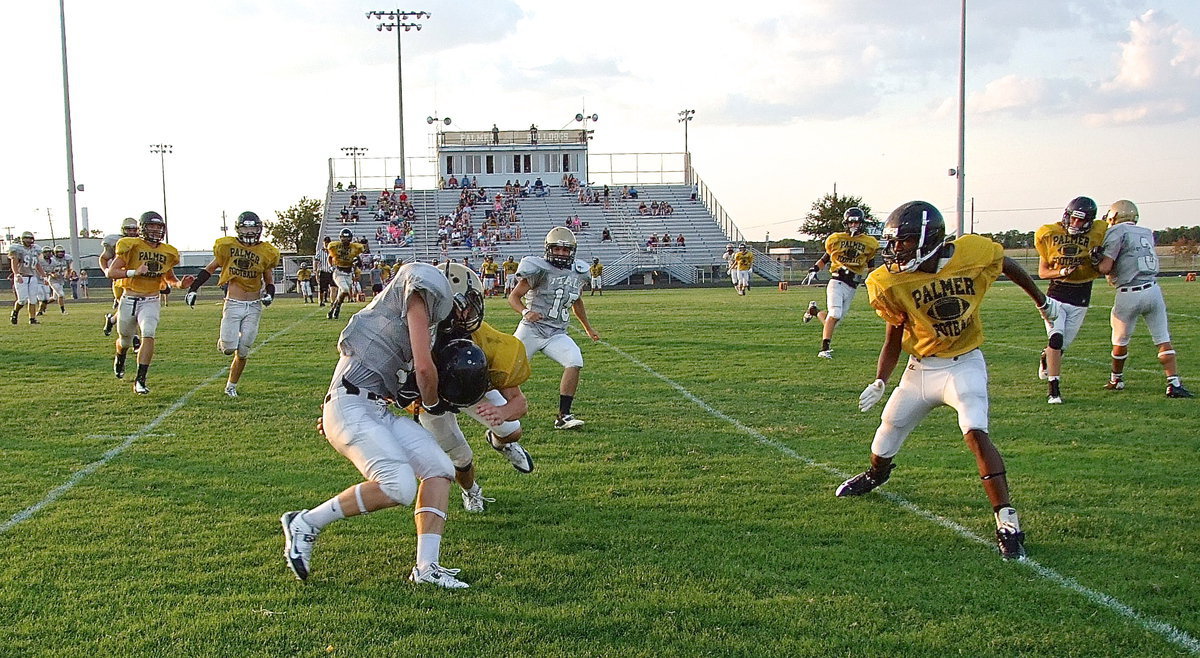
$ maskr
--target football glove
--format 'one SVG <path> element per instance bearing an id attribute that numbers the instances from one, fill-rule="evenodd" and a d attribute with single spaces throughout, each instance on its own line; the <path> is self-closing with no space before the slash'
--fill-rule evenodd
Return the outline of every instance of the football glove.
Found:
<path id="1" fill-rule="evenodd" d="M 423 412 L 435 416 L 439 416 L 444 414 L 447 412 L 458 413 L 459 410 L 453 405 L 444 399 L 439 398 L 439 400 L 432 406 L 422 403 L 422 408 Z"/>
<path id="2" fill-rule="evenodd" d="M 820 270 L 819 266 L 815 265 L 812 265 L 808 270 L 808 272 L 812 273 L 816 273 Z"/>
<path id="3" fill-rule="evenodd" d="M 270 306 L 273 301 L 273 296 L 269 294 L 263 294 L 260 298 L 260 302 L 266 307 Z"/>
<path id="4" fill-rule="evenodd" d="M 1053 322 L 1057 319 L 1061 312 L 1061 302 L 1047 296 L 1045 301 L 1042 305 L 1037 307 L 1045 322 Z"/>
<path id="5" fill-rule="evenodd" d="M 1095 267 L 1099 265 L 1104 256 L 1103 250 L 1103 246 L 1096 246 L 1091 250 L 1090 254 L 1091 264 Z"/>
<path id="6" fill-rule="evenodd" d="M 194 308 L 198 295 L 198 293 L 194 291 L 190 291 L 185 294 L 184 298 L 184 302 L 190 307 Z"/>
<path id="7" fill-rule="evenodd" d="M 859 402 L 859 408 L 861 412 L 866 412 L 881 400 L 884 395 L 886 384 L 882 379 L 877 379 L 866 387 L 860 395 Z"/>

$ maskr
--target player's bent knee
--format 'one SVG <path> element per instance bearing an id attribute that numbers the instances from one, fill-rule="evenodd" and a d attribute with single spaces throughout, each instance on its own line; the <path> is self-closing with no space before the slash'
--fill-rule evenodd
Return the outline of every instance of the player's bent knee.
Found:
<path id="1" fill-rule="evenodd" d="M 413 478 L 410 470 L 403 468 L 397 468 L 389 466 L 384 466 L 380 470 L 376 481 L 381 492 L 396 504 L 406 506 L 412 503 L 415 498 L 417 490 L 417 484 Z"/>
<path id="2" fill-rule="evenodd" d="M 1064 349 L 1064 334 L 1056 332 L 1051 334 L 1049 338 L 1048 345 L 1051 349 L 1062 350 Z"/>
<path id="3" fill-rule="evenodd" d="M 245 360 L 249 356 L 250 352 L 250 346 L 239 346 L 236 350 L 237 355 L 240 359 Z"/>
<path id="4" fill-rule="evenodd" d="M 469 445 L 464 442 L 458 446 L 446 451 L 446 453 L 456 470 L 461 471 L 469 470 L 473 460 L 473 452 Z"/>

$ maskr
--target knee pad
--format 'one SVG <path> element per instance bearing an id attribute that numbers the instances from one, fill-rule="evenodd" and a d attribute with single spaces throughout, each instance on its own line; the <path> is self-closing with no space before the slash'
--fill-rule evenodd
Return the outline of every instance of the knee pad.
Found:
<path id="1" fill-rule="evenodd" d="M 117 343 L 122 351 L 125 351 L 132 347 L 133 341 L 133 337 L 129 336 L 119 335 Z"/>
<path id="2" fill-rule="evenodd" d="M 412 503 L 415 498 L 417 490 L 417 484 L 412 475 L 411 470 L 394 465 L 380 465 L 377 482 L 382 493 L 397 504 L 406 506 Z"/>
<path id="3" fill-rule="evenodd" d="M 1056 332 L 1051 334 L 1049 338 L 1048 345 L 1051 349 L 1062 350 L 1064 343 L 1064 337 L 1062 333 Z"/>
<path id="4" fill-rule="evenodd" d="M 247 346 L 243 346 L 239 345 L 237 349 L 235 350 L 238 356 L 243 359 L 243 360 L 247 358 L 250 352 L 250 348 Z"/>
<path id="5" fill-rule="evenodd" d="M 445 452 L 457 471 L 465 471 L 469 469 L 472 464 L 473 456 L 473 452 L 469 445 L 464 443 Z"/>
<path id="6" fill-rule="evenodd" d="M 235 351 L 237 351 L 236 345 L 231 347 L 227 345 L 222 341 L 218 338 L 217 345 L 217 349 L 222 353 L 227 356 L 233 355 Z"/>

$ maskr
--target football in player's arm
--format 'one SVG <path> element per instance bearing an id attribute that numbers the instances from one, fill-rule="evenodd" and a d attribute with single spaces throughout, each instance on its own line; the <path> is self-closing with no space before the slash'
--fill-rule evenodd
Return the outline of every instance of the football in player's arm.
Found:
<path id="1" fill-rule="evenodd" d="M 218 285 L 228 284 L 217 346 L 220 351 L 233 357 L 225 390 L 227 397 L 238 397 L 237 385 L 244 370 L 249 353 L 258 333 L 262 310 L 273 302 L 275 291 L 273 270 L 279 262 L 280 251 L 271 244 L 261 240 L 263 225 L 256 213 L 247 211 L 240 213 L 235 223 L 236 237 L 221 237 L 213 245 L 213 259 L 198 273 L 185 296 L 185 303 L 194 309 L 199 289 L 217 269 L 222 268 Z"/>
<path id="2" fill-rule="evenodd" d="M 189 275 L 179 280 L 172 270 L 180 261 L 178 250 L 164 242 L 166 224 L 161 215 L 153 210 L 142 214 L 139 220 L 139 237 L 123 237 L 116 245 L 115 254 L 106 273 L 109 279 L 123 280 L 123 291 L 118 310 L 118 336 L 114 361 L 114 373 L 117 378 L 124 378 L 126 354 L 136 333 L 141 333 L 142 345 L 137 355 L 138 368 L 133 389 L 138 394 L 149 394 L 146 379 L 154 354 L 156 333 L 161 305 L 159 292 L 163 282 L 178 288 L 189 286 L 195 278 Z"/>
<path id="3" fill-rule="evenodd" d="M 860 394 L 859 409 L 866 412 L 882 399 L 902 350 L 910 354 L 907 367 L 884 409 L 872 443 L 869 468 L 838 486 L 836 496 L 858 496 L 886 483 L 894 466 L 893 459 L 909 434 L 933 408 L 946 405 L 956 409 L 964 441 L 975 455 L 979 474 L 997 522 L 996 540 L 1002 556 L 1009 559 L 1024 557 L 1024 534 L 1010 499 L 1003 459 L 988 436 L 987 369 L 980 347 L 984 339 L 978 310 L 986 293 L 1001 272 L 1027 293 L 1045 319 L 1053 320 L 1059 305 L 1041 293 L 1032 279 L 1016 262 L 1004 256 L 1001 245 L 971 234 L 944 244 L 945 223 L 937 208 L 925 202 L 915 201 L 898 206 L 885 223 L 885 265 L 872 272 L 866 281 L 871 304 L 886 323 L 884 340 L 877 363 L 876 379 Z"/>

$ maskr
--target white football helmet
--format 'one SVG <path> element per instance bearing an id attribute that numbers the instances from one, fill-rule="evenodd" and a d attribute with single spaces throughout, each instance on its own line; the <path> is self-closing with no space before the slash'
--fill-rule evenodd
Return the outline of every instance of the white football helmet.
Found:
<path id="1" fill-rule="evenodd" d="M 574 233 L 565 227 L 554 227 L 548 233 L 545 239 L 544 258 L 553 265 L 560 268 L 568 268 L 574 263 L 577 243 Z M 552 247 L 564 247 L 569 249 L 569 255 L 557 255 L 552 253 Z"/>
<path id="2" fill-rule="evenodd" d="M 440 268 L 449 280 L 456 312 L 450 318 L 451 327 L 454 331 L 464 334 L 470 334 L 478 330 L 482 323 L 484 312 L 483 285 L 479 276 L 471 269 L 461 264 L 448 261 Z"/>
<path id="3" fill-rule="evenodd" d="M 1137 207 L 1132 201 L 1126 200 L 1119 200 L 1111 205 L 1104 217 L 1105 220 L 1110 226 L 1126 222 L 1137 223 L 1139 217 L 1139 213 Z"/>

